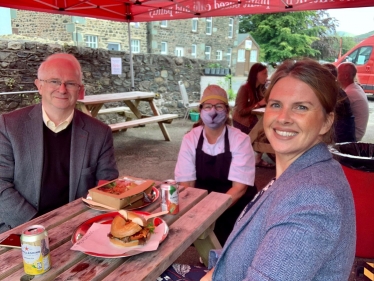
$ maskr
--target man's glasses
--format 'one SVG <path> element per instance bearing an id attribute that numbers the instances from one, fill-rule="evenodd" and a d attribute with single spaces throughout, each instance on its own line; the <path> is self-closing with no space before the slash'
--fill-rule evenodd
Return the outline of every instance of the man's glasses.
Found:
<path id="1" fill-rule="evenodd" d="M 221 112 L 221 111 L 225 111 L 227 107 L 226 104 L 222 103 L 214 104 L 215 105 L 208 103 L 204 103 L 200 106 L 203 110 L 208 111 L 209 111 L 214 107 L 216 111 Z"/>
<path id="2" fill-rule="evenodd" d="M 63 83 L 67 90 L 74 91 L 78 90 L 78 89 L 82 86 L 77 83 L 73 82 L 62 82 L 59 80 L 52 79 L 46 80 L 39 79 L 39 81 L 45 82 L 53 89 L 58 89 Z"/>

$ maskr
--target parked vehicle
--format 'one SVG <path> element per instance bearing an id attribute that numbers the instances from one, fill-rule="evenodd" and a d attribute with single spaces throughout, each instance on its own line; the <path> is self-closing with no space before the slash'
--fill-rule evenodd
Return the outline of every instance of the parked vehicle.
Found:
<path id="1" fill-rule="evenodd" d="M 374 94 L 374 50 L 373 52 L 374 46 L 374 36 L 371 36 L 366 39 L 362 41 L 337 60 L 334 64 L 336 66 L 343 62 L 351 62 L 355 64 L 357 69 L 358 82 L 360 83 L 366 93 Z"/>

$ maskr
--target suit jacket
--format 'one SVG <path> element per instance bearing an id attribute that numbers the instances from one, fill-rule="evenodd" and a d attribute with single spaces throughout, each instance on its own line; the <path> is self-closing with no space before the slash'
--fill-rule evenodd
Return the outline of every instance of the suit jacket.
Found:
<path id="1" fill-rule="evenodd" d="M 210 253 L 210 266 L 215 265 L 213 280 L 249 280 L 253 281 L 264 280 L 282 280 L 286 281 L 299 280 L 316 280 L 327 281 L 334 280 L 338 281 L 347 280 L 354 260 L 356 239 L 354 203 L 350 187 L 340 165 L 334 160 L 325 144 L 318 144 L 303 154 L 285 171 L 236 224 L 217 260 L 213 252 Z"/>
<path id="2" fill-rule="evenodd" d="M 39 104 L 14 111 L 7 114 L 0 115 L 0 233 L 32 219 L 38 212 L 43 166 L 43 129 L 42 106 Z M 69 186 L 69 202 L 86 195 L 89 189 L 97 185 L 98 181 L 102 179 L 109 180 L 117 178 L 118 174 L 114 153 L 112 133 L 109 127 L 101 122 L 75 109 L 72 124 L 72 129 L 70 159 Z"/>

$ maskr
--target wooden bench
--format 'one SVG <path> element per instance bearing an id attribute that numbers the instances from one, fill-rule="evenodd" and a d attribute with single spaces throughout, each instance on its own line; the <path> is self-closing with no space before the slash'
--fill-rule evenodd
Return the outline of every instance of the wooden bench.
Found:
<path id="1" fill-rule="evenodd" d="M 164 136 L 166 141 L 170 141 L 171 140 L 169 135 L 164 125 L 164 123 L 168 123 L 169 124 L 171 123 L 173 119 L 178 118 L 178 114 L 162 114 L 164 115 L 149 116 L 151 117 L 146 116 L 142 117 L 143 118 L 123 122 L 109 125 L 113 133 L 115 131 L 126 130 L 129 128 L 140 126 L 151 123 L 158 123 Z"/>
<path id="2" fill-rule="evenodd" d="M 99 110 L 98 114 L 117 113 L 126 113 L 126 111 L 131 112 L 130 108 L 129 107 L 121 106 L 123 107 L 118 107 L 104 108 Z"/>

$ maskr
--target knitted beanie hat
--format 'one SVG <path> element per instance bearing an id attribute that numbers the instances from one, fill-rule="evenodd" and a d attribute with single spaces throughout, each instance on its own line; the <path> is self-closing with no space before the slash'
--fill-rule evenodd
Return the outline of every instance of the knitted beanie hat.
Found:
<path id="1" fill-rule="evenodd" d="M 226 104 L 228 104 L 228 99 L 226 91 L 222 88 L 217 85 L 208 85 L 210 86 L 206 87 L 201 98 L 200 103 L 201 104 L 207 100 L 212 99 L 217 99 L 222 101 Z"/>

